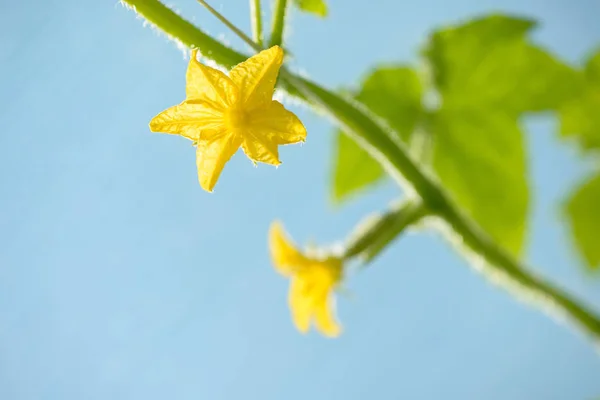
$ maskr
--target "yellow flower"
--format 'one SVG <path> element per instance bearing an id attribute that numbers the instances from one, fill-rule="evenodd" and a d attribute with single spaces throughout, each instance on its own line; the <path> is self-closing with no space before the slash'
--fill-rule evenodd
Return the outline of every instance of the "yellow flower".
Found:
<path id="1" fill-rule="evenodd" d="M 334 311 L 334 300 L 332 292 L 341 280 L 343 267 L 341 259 L 333 256 L 321 257 L 310 257 L 298 250 L 288 238 L 280 222 L 274 222 L 271 226 L 269 234 L 269 245 L 272 259 L 275 269 L 283 275 L 291 279 L 289 295 L 289 305 L 294 323 L 298 330 L 303 333 L 307 332 L 312 321 L 318 330 L 326 336 L 335 337 L 340 334 L 341 329 L 335 318 Z"/>
<path id="2" fill-rule="evenodd" d="M 285 109 L 281 103 L 272 99 L 278 72 L 283 60 L 283 51 L 279 46 L 275 46 L 265 50 L 234 67 L 228 76 L 219 70 L 200 64 L 197 60 L 197 50 L 192 51 L 186 77 L 186 100 L 162 112 L 150 121 L 150 131 L 177 134 L 192 140 L 196 146 L 197 164 L 200 185 L 207 191 L 212 191 L 225 164 L 241 146 L 245 154 L 254 162 L 258 161 L 279 166 L 278 146 L 305 141 L 306 131 L 301 121 L 291 112 Z"/>

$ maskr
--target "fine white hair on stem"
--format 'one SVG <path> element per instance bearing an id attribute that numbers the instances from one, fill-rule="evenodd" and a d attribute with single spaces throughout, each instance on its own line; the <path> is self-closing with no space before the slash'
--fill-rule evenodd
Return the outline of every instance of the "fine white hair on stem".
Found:
<path id="1" fill-rule="evenodd" d="M 123 0 L 120 0 L 119 3 L 125 8 L 134 12 L 137 20 L 141 20 L 143 28 L 148 28 L 158 37 L 166 37 L 169 41 L 173 42 L 178 49 L 183 52 L 184 58 L 188 58 L 189 47 L 187 46 L 177 38 L 167 33 L 161 29 L 153 23 L 144 17 L 142 14 L 138 13 L 134 5 L 129 4 Z M 180 11 L 173 6 L 168 4 L 163 4 L 168 8 L 176 14 L 181 15 Z"/>
<path id="2" fill-rule="evenodd" d="M 532 288 L 520 283 L 507 272 L 494 267 L 481 255 L 476 252 L 464 243 L 463 238 L 454 231 L 447 222 L 440 218 L 427 218 L 427 226 L 437 233 L 458 252 L 463 256 L 472 270 L 482 275 L 492 284 L 507 290 L 513 297 L 523 304 L 534 307 L 540 310 L 560 325 L 569 325 L 571 328 L 578 325 L 577 321 L 569 315 L 559 303 L 550 296 Z M 600 351 L 600 344 L 593 335 L 587 335 L 592 341 L 597 351 Z M 583 329 L 571 329 L 580 334 L 587 331 Z M 534 275 L 534 271 L 527 270 L 526 273 Z"/>

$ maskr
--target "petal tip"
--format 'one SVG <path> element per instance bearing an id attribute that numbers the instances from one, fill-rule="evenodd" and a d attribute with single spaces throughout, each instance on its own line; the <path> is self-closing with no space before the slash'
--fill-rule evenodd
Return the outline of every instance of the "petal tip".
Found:
<path id="1" fill-rule="evenodd" d="M 270 225 L 269 231 L 271 235 L 275 235 L 278 234 L 284 230 L 283 227 L 282 221 L 277 219 L 273 221 L 272 221 Z"/>
<path id="2" fill-rule="evenodd" d="M 265 52 L 272 53 L 273 58 L 279 61 L 283 61 L 284 51 L 280 46 L 276 45 L 275 45 L 270 48 L 266 50 L 264 50 Z"/>
<path id="3" fill-rule="evenodd" d="M 155 116 L 149 121 L 148 126 L 151 132 L 159 132 L 160 130 L 161 123 L 159 119 L 162 113 L 159 114 Z"/>
<path id="4" fill-rule="evenodd" d="M 307 319 L 306 321 L 301 319 L 297 316 L 293 316 L 293 322 L 294 326 L 298 332 L 304 335 L 308 333 L 310 325 L 309 321 Z"/>
<path id="5" fill-rule="evenodd" d="M 329 339 L 335 339 L 340 337 L 341 333 L 341 329 L 338 329 L 338 330 L 330 332 L 322 332 L 325 337 Z"/>
<path id="6" fill-rule="evenodd" d="M 330 323 L 324 325 L 317 322 L 316 327 L 319 332 L 324 336 L 330 339 L 334 339 L 339 337 L 342 333 L 342 327 L 335 321 L 330 321 Z"/>
<path id="7" fill-rule="evenodd" d="M 201 188 L 205 191 L 212 194 L 213 192 L 214 194 L 214 189 L 215 183 L 207 183 L 200 180 L 199 183 Z"/>
<path id="8" fill-rule="evenodd" d="M 285 236 L 285 231 L 282 222 L 279 220 L 274 220 L 271 224 L 269 228 L 269 247 L 273 255 L 275 252 L 279 241 Z"/>

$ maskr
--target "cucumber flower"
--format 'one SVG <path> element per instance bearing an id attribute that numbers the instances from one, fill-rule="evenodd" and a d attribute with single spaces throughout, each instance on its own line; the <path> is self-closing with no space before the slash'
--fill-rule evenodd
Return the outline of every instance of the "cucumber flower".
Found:
<path id="1" fill-rule="evenodd" d="M 278 146 L 305 141 L 306 131 L 301 121 L 280 103 L 272 99 L 279 70 L 283 60 L 283 52 L 280 47 L 274 46 L 263 51 L 234 67 L 228 76 L 219 70 L 203 65 L 197 61 L 197 50 L 193 50 L 186 74 L 186 98 L 181 104 L 171 107 L 154 117 L 149 124 L 151 131 L 180 135 L 193 141 L 196 146 L 196 153 L 199 182 L 203 189 L 212 192 L 225 164 L 240 147 L 253 162 L 261 162 L 279 166 Z"/>
<path id="2" fill-rule="evenodd" d="M 326 336 L 335 337 L 341 333 L 341 328 L 335 319 L 335 300 L 332 293 L 342 279 L 343 271 L 342 259 L 332 256 L 309 255 L 300 251 L 289 239 L 282 226 L 279 222 L 274 222 L 271 226 L 269 234 L 269 245 L 272 261 L 277 272 L 291 279 L 288 299 L 293 321 L 298 330 L 303 333 L 307 332 L 311 323 L 315 325 L 316 329 Z"/>

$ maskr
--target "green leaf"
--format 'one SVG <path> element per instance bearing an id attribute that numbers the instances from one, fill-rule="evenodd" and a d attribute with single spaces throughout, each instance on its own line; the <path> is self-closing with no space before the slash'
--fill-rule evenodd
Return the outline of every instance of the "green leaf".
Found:
<path id="1" fill-rule="evenodd" d="M 590 269 L 596 269 L 600 268 L 600 173 L 594 177 L 586 182 L 580 187 L 576 191 L 567 202 L 565 208 L 570 224 L 575 244 Z"/>
<path id="2" fill-rule="evenodd" d="M 294 0 L 294 2 L 299 9 L 305 12 L 313 14 L 323 18 L 327 16 L 328 11 L 327 6 L 324 0 Z"/>
<path id="3" fill-rule="evenodd" d="M 535 24 L 530 20 L 496 15 L 473 21 L 459 27 L 442 30 L 433 34 L 424 53 L 430 62 L 437 87 L 443 98 L 444 104 L 451 104 L 455 106 L 474 106 L 506 111 L 516 115 L 523 112 L 556 109 L 578 92 L 578 75 L 576 71 L 559 61 L 549 53 L 527 41 L 526 35 Z"/>
<path id="4" fill-rule="evenodd" d="M 349 137 L 339 130 L 336 135 L 336 146 L 337 152 L 335 159 L 333 181 L 333 198 L 334 202 L 338 203 L 366 187 L 376 183 L 385 177 L 384 171 L 380 164 L 376 161 L 364 150 L 359 146 Z"/>
<path id="5" fill-rule="evenodd" d="M 385 120 L 400 136 L 403 141 L 407 143 L 421 116 L 422 110 L 422 101 L 423 89 L 417 73 L 414 69 L 404 66 L 396 67 L 385 67 L 374 70 L 365 80 L 356 98 L 370 109 L 374 113 Z"/>
<path id="6" fill-rule="evenodd" d="M 433 119 L 434 149 L 433 164 L 445 187 L 449 190 L 456 200 L 484 230 L 488 232 L 499 244 L 516 255 L 520 253 L 524 239 L 529 196 L 526 175 L 526 154 L 524 148 L 522 134 L 515 119 L 503 112 L 491 112 L 479 109 L 442 109 Z"/>
<path id="7" fill-rule="evenodd" d="M 502 15 L 492 15 L 487 17 L 471 21 L 461 26 L 438 30 L 431 35 L 429 42 L 423 53 L 430 62 L 433 70 L 436 86 L 440 88 L 452 87 L 458 82 L 467 80 L 469 74 L 460 68 L 466 66 L 473 68 L 472 59 L 482 59 L 482 53 L 489 52 L 492 46 L 522 38 L 535 24 L 533 20 L 515 18 Z"/>
<path id="8" fill-rule="evenodd" d="M 360 91 L 355 97 L 377 115 L 385 120 L 399 135 L 404 142 L 408 142 L 412 133 L 415 128 L 422 113 L 421 99 L 422 95 L 422 87 L 417 74 L 415 70 L 408 67 L 399 66 L 381 68 L 374 71 L 366 78 Z M 385 177 L 382 167 L 364 150 L 353 141 L 338 131 L 337 136 L 335 162 L 333 176 L 333 195 L 334 201 L 339 202 L 367 187 L 378 182 Z"/>
<path id="9" fill-rule="evenodd" d="M 564 136 L 576 136 L 581 145 L 585 149 L 596 149 L 600 148 L 600 90 L 589 90 L 580 98 L 571 102 L 563 107 L 560 113 L 561 123 L 561 134 Z"/>
<path id="10" fill-rule="evenodd" d="M 592 83 L 600 86 L 600 50 L 598 50 L 589 58 L 586 64 L 585 68 L 585 72 L 587 80 Z"/>
<path id="11" fill-rule="evenodd" d="M 585 85 L 581 95 L 568 103 L 560 110 L 561 126 L 561 135 L 566 137 L 575 136 L 583 148 L 587 150 L 600 148 L 600 50 L 587 61 L 583 76 L 585 80 Z"/>
<path id="12" fill-rule="evenodd" d="M 561 62 L 544 50 L 529 42 L 527 36 L 535 24 L 532 20 L 500 15 L 492 15 L 462 25 L 441 30 L 433 34 L 424 53 L 430 64 L 443 109 L 439 114 L 434 129 L 434 166 L 444 185 L 477 222 L 502 245 L 514 254 L 519 254 L 524 241 L 528 203 L 528 192 L 522 134 L 518 126 L 518 117 L 525 112 L 560 109 L 581 91 L 581 78 L 577 71 Z"/>

